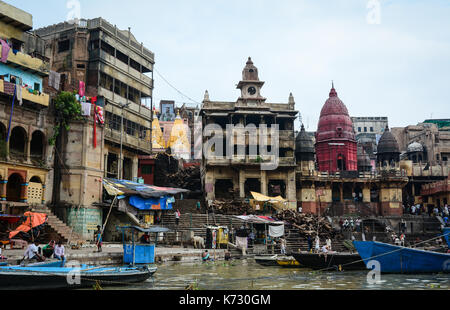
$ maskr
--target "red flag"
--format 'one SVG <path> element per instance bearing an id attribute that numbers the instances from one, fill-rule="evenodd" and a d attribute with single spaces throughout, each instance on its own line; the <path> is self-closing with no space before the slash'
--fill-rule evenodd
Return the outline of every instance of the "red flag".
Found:
<path id="1" fill-rule="evenodd" d="M 96 148 L 97 144 L 96 128 L 97 120 L 96 106 L 94 103 L 94 123 L 93 140 L 93 145 L 94 149 Z"/>

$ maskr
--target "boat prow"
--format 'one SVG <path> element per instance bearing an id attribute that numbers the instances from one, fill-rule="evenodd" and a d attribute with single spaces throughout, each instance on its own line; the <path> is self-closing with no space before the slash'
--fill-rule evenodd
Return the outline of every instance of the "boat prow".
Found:
<path id="1" fill-rule="evenodd" d="M 366 265 L 366 268 L 371 270 L 378 267 L 381 273 L 437 273 L 442 272 L 446 273 L 450 272 L 450 254 L 403 247 L 389 244 L 372 241 L 354 241 L 353 243 L 362 259 Z"/>

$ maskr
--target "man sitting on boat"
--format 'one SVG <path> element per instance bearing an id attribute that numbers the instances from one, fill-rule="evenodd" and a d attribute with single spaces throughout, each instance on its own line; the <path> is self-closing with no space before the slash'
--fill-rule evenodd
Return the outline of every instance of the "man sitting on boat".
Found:
<path id="1" fill-rule="evenodd" d="M 42 250 L 43 254 L 44 257 L 49 258 L 54 254 L 54 250 L 55 242 L 54 240 L 51 240 L 48 244 L 44 246 Z"/>
<path id="2" fill-rule="evenodd" d="M 59 260 L 64 261 L 65 251 L 64 247 L 61 240 L 60 239 L 55 247 L 54 252 L 54 258 L 58 259 Z"/>
<path id="3" fill-rule="evenodd" d="M 38 249 L 39 243 L 40 242 L 36 241 L 34 243 L 30 244 L 24 254 L 22 261 L 27 260 L 36 260 L 40 262 L 41 262 L 45 261 L 45 257 L 44 257 L 39 254 L 39 247 Z"/>

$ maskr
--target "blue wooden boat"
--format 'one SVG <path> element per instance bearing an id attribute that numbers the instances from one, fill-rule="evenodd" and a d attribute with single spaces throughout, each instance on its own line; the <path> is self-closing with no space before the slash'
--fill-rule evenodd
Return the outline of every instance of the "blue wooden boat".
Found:
<path id="1" fill-rule="evenodd" d="M 383 243 L 371 241 L 354 241 L 353 243 L 368 269 L 373 269 L 373 265 L 368 262 L 375 261 L 379 263 L 381 273 L 408 273 L 412 274 L 429 273 L 437 273 L 442 272 L 446 273 L 450 272 L 450 254 L 429 251 L 412 248 L 407 248 L 399 246 Z"/>
<path id="2" fill-rule="evenodd" d="M 0 289 L 7 290 L 22 290 L 27 289 L 31 290 L 54 289 L 73 289 L 91 287 L 98 282 L 102 287 L 111 286 L 123 286 L 132 283 L 137 283 L 145 281 L 153 275 L 157 269 L 156 267 L 142 266 L 137 267 L 133 266 L 117 267 L 100 267 L 81 265 L 80 268 L 66 267 L 24 267 L 18 266 L 0 267 Z"/>

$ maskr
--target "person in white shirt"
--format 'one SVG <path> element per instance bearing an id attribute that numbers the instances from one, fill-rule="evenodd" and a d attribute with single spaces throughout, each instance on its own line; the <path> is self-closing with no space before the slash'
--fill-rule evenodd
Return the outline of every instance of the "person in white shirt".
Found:
<path id="1" fill-rule="evenodd" d="M 35 242 L 29 245 L 24 254 L 24 259 L 23 257 L 22 261 L 26 259 L 29 260 L 35 260 L 42 261 L 46 260 L 39 254 L 39 249 L 38 247 L 39 243 L 40 242 L 36 241 Z"/>
<path id="2" fill-rule="evenodd" d="M 63 247 L 62 243 L 60 239 L 54 249 L 54 258 L 64 261 L 65 252 L 64 245 Z"/>

